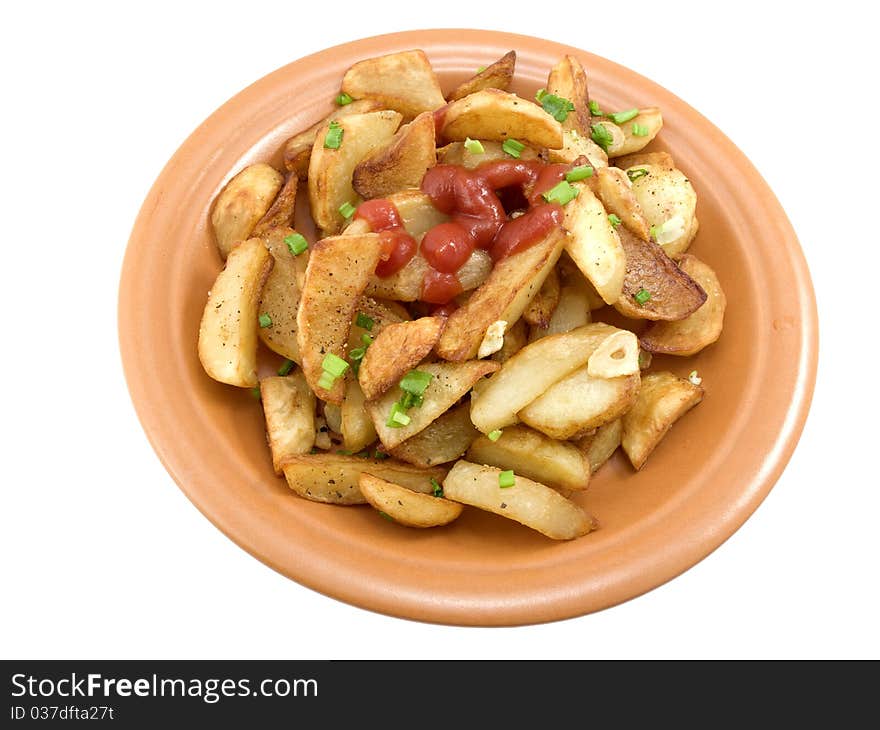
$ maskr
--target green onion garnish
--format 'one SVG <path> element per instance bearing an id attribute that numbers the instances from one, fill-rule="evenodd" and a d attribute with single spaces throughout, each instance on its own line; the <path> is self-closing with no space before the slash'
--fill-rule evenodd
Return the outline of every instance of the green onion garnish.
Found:
<path id="1" fill-rule="evenodd" d="M 629 110 L 607 114 L 607 117 L 617 124 L 622 124 L 635 118 L 639 114 L 639 110 L 636 107 Z"/>
<path id="2" fill-rule="evenodd" d="M 602 123 L 601 123 L 591 125 L 591 137 L 594 142 L 607 152 L 610 145 L 613 143 L 614 139 L 612 135 Z"/>
<path id="3" fill-rule="evenodd" d="M 568 182 L 576 182 L 591 177 L 594 173 L 593 167 L 589 165 L 581 165 L 573 168 L 566 173 L 565 178 Z"/>
<path id="4" fill-rule="evenodd" d="M 294 361 L 286 358 L 279 368 L 277 372 L 279 376 L 285 376 L 289 374 L 292 369 L 294 365 Z"/>
<path id="5" fill-rule="evenodd" d="M 647 170 L 642 168 L 627 170 L 626 174 L 631 182 L 633 182 L 640 178 L 649 174 Z"/>
<path id="6" fill-rule="evenodd" d="M 296 256 L 306 251 L 308 247 L 307 241 L 303 235 L 298 233 L 294 233 L 287 236 L 283 239 L 291 254 Z"/>
<path id="7" fill-rule="evenodd" d="M 484 72 L 487 68 L 487 66 L 481 66 L 477 68 L 477 74 Z"/>
<path id="8" fill-rule="evenodd" d="M 464 147 L 467 152 L 471 154 L 484 154 L 485 150 L 482 144 L 479 140 L 474 140 L 468 137 L 467 137 L 464 143 Z"/>
<path id="9" fill-rule="evenodd" d="M 378 514 L 384 519 L 391 522 L 394 522 L 394 519 L 384 511 L 378 510 Z"/>
<path id="10" fill-rule="evenodd" d="M 323 371 L 318 381 L 318 386 L 325 390 L 331 390 L 334 386 L 337 378 L 327 371 Z"/>
<path id="11" fill-rule="evenodd" d="M 366 333 L 362 333 L 361 340 L 365 347 L 367 347 L 373 343 L 373 337 Z"/>
<path id="12" fill-rule="evenodd" d="M 365 355 L 366 347 L 360 347 L 354 349 L 350 351 L 349 355 L 349 359 L 354 362 L 362 360 Z"/>
<path id="13" fill-rule="evenodd" d="M 574 187 L 566 180 L 562 180 L 548 191 L 541 195 L 548 203 L 557 203 L 561 205 L 565 205 L 572 200 L 578 195 L 578 189 Z"/>
<path id="14" fill-rule="evenodd" d="M 402 378 L 399 384 L 400 388 L 405 392 L 410 393 L 416 396 L 422 396 L 431 381 L 434 377 L 432 373 L 416 370 L 411 370 Z"/>
<path id="15" fill-rule="evenodd" d="M 259 326 L 262 328 L 266 328 L 272 326 L 272 320 L 271 316 L 267 313 L 261 313 L 258 318 L 259 322 Z"/>
<path id="16" fill-rule="evenodd" d="M 615 228 L 621 225 L 621 220 L 617 215 L 612 213 L 608 215 L 608 219 L 612 226 Z"/>
<path id="17" fill-rule="evenodd" d="M 392 406 L 388 418 L 386 422 L 386 426 L 392 428 L 400 428 L 409 424 L 411 419 L 404 411 L 404 409 L 400 402 L 395 402 Z"/>
<path id="18" fill-rule="evenodd" d="M 649 234 L 651 238 L 656 240 L 659 230 L 658 226 L 654 225 L 650 226 Z"/>
<path id="19" fill-rule="evenodd" d="M 259 386 L 256 386 L 250 389 L 251 396 L 256 400 L 261 400 L 261 390 Z"/>
<path id="20" fill-rule="evenodd" d="M 340 106 L 344 106 L 352 103 L 353 99 L 347 92 L 342 92 L 335 97 L 335 103 Z"/>
<path id="21" fill-rule="evenodd" d="M 375 450 L 373 454 L 373 458 L 379 460 L 389 459 L 389 455 L 385 452 L 379 450 Z"/>
<path id="22" fill-rule="evenodd" d="M 337 121 L 331 121 L 329 124 L 328 130 L 323 143 L 325 148 L 332 149 L 337 149 L 340 147 L 344 133 L 343 127 Z"/>
<path id="23" fill-rule="evenodd" d="M 442 498 L 444 496 L 443 492 L 443 488 L 435 478 L 431 478 L 430 481 L 432 488 L 432 493 L 434 497 Z"/>
<path id="24" fill-rule="evenodd" d="M 515 478 L 513 470 L 508 470 L 499 472 L 499 488 L 509 488 L 515 486 Z"/>
<path id="25" fill-rule="evenodd" d="M 546 88 L 540 88 L 535 95 L 535 99 L 539 104 L 548 93 Z"/>
<path id="26" fill-rule="evenodd" d="M 371 331 L 374 325 L 374 320 L 370 317 L 363 313 L 358 312 L 355 323 L 359 327 Z"/>
<path id="27" fill-rule="evenodd" d="M 575 108 L 572 102 L 567 99 L 551 94 L 545 94 L 538 99 L 544 110 L 559 122 L 564 122 L 568 116 L 569 112 L 574 111 Z"/>
<path id="28" fill-rule="evenodd" d="M 497 442 L 502 434 L 502 429 L 497 429 L 488 433 L 487 436 L 488 439 L 493 442 Z"/>
<path id="29" fill-rule="evenodd" d="M 512 157 L 519 158 L 521 153 L 525 147 L 524 144 L 515 139 L 506 139 L 502 145 L 502 150 Z"/>
<path id="30" fill-rule="evenodd" d="M 338 211 L 343 217 L 347 219 L 352 217 L 356 211 L 356 207 L 351 204 L 351 203 L 347 201 L 338 207 Z"/>
<path id="31" fill-rule="evenodd" d="M 598 116 L 596 117 L 604 116 L 604 113 L 600 109 L 598 102 L 594 101 L 595 100 L 590 100 L 588 104 L 589 110 L 592 116 Z"/>
<path id="32" fill-rule="evenodd" d="M 634 298 L 638 304 L 642 305 L 652 298 L 650 292 L 643 288 L 634 295 Z"/>
<path id="33" fill-rule="evenodd" d="M 639 137 L 643 137 L 648 136 L 649 132 L 648 126 L 639 124 L 634 122 L 631 128 L 633 136 Z"/>
<path id="34" fill-rule="evenodd" d="M 330 373 L 333 377 L 337 378 L 343 376 L 349 367 L 348 363 L 340 357 L 332 353 L 327 353 L 322 361 L 322 369 L 326 372 Z"/>

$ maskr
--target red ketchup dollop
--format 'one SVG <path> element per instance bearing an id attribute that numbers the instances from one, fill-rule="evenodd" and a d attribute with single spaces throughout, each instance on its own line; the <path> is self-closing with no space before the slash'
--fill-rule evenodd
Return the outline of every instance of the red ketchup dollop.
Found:
<path id="1" fill-rule="evenodd" d="M 381 277 L 388 277 L 399 271 L 411 260 L 418 250 L 417 242 L 406 231 L 399 213 L 393 203 L 384 199 L 373 199 L 360 204 L 354 217 L 364 219 L 370 226 L 372 232 L 379 232 L 382 245 L 380 260 L 374 272 Z"/>

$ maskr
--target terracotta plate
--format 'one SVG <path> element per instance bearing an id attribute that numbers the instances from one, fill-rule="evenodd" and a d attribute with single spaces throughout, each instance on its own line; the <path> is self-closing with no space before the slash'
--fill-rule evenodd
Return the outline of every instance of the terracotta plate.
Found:
<path id="1" fill-rule="evenodd" d="M 795 447 L 809 407 L 816 371 L 817 327 L 813 290 L 799 244 L 777 199 L 743 154 L 704 117 L 661 87 L 623 67 L 580 50 L 529 37 L 484 31 L 432 30 L 375 37 L 336 47 L 290 64 L 253 84 L 220 108 L 189 137 L 162 172 L 143 205 L 129 242 L 120 284 L 119 333 L 126 376 L 135 407 L 151 443 L 171 475 L 200 510 L 230 538 L 274 569 L 323 594 L 381 613 L 425 621 L 465 625 L 508 625 L 544 622 L 585 614 L 632 598 L 670 580 L 709 554 L 745 521 L 771 489 Z M 419 531 L 390 524 L 370 509 L 327 506 L 299 499 L 272 473 L 260 408 L 248 392 L 216 384 L 203 373 L 196 354 L 197 329 L 207 293 L 221 265 L 207 222 L 211 202 L 232 173 L 253 162 L 275 158 L 284 139 L 327 114 L 345 68 L 362 58 L 410 48 L 424 48 L 447 91 L 479 67 L 513 48 L 518 52 L 516 92 L 530 97 L 545 82 L 548 69 L 563 53 L 578 55 L 589 73 L 592 95 L 606 108 L 659 105 L 666 123 L 655 148 L 670 150 L 697 190 L 700 230 L 692 250 L 717 270 L 729 303 L 722 340 L 693 359 L 656 358 L 659 366 L 685 375 L 695 366 L 704 379 L 707 398 L 676 425 L 637 475 L 619 453 L 599 474 L 581 501 L 601 522 L 601 529 L 573 542 L 557 543 L 508 520 L 470 508 L 449 528 Z M 279 359 L 265 352 L 265 371 L 276 368 Z"/>

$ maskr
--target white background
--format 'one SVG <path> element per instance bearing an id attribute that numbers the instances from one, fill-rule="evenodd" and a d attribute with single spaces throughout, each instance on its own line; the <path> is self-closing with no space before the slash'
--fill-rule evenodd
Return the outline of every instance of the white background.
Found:
<path id="1" fill-rule="evenodd" d="M 866 316 L 880 304 L 878 198 L 880 175 L 876 32 L 858 2 L 800 3 L 562 2 L 529 7 L 507 2 L 353 3 L 240 2 L 234 3 L 16 3 L 5 8 L 2 26 L 2 276 L 4 419 L 0 558 L 2 565 L 0 656 L 10 658 L 878 658 L 880 485 L 877 475 L 876 317 Z M 315 593 L 273 572 L 229 541 L 194 508 L 162 468 L 137 422 L 122 375 L 116 335 L 116 300 L 121 261 L 134 218 L 155 177 L 183 139 L 218 106 L 251 82 L 296 58 L 348 40 L 397 30 L 465 26 L 530 34 L 583 48 L 628 66 L 668 88 L 715 122 L 750 158 L 775 191 L 795 227 L 812 270 L 821 319 L 820 373 L 811 415 L 795 456 L 767 499 L 739 531 L 707 559 L 658 590 L 601 613 L 540 626 L 489 630 L 436 626 L 376 615 Z"/>

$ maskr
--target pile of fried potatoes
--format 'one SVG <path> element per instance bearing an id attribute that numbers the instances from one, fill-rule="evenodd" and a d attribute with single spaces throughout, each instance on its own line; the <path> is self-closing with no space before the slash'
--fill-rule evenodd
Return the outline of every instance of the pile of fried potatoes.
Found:
<path id="1" fill-rule="evenodd" d="M 704 397 L 700 377 L 650 371 L 651 353 L 691 357 L 720 338 L 726 302 L 719 280 L 709 265 L 687 252 L 698 230 L 695 190 L 669 153 L 644 151 L 664 124 L 657 107 L 610 112 L 589 97 L 586 73 L 577 58 L 565 56 L 550 70 L 546 85 L 532 100 L 509 92 L 517 57 L 513 50 L 445 95 L 425 53 L 414 50 L 360 61 L 346 71 L 333 113 L 287 141 L 281 152 L 284 170 L 259 162 L 236 172 L 215 199 L 210 218 L 224 265 L 209 293 L 199 331 L 198 355 L 209 377 L 253 392 L 261 398 L 273 467 L 303 499 L 342 505 L 368 504 L 399 525 L 423 528 L 450 524 L 468 505 L 515 520 L 556 540 L 588 534 L 599 523 L 574 499 L 619 446 L 638 471 L 673 424 Z M 591 175 L 571 182 L 576 194 L 564 207 L 564 221 L 540 242 L 495 263 L 479 248 L 457 273 L 463 289 L 454 311 L 436 312 L 418 300 L 428 263 L 418 252 L 398 273 L 382 278 L 374 273 L 383 255 L 382 239 L 354 212 L 361 201 L 384 197 L 396 206 L 407 232 L 418 242 L 430 228 L 448 219 L 419 188 L 426 170 L 439 163 L 475 168 L 483 162 L 512 157 L 591 167 Z M 293 228 L 297 195 L 307 195 L 318 239 L 309 241 Z M 280 355 L 278 375 L 258 378 L 258 348 Z M 631 325 L 625 329 L 600 320 L 605 312 Z"/>

